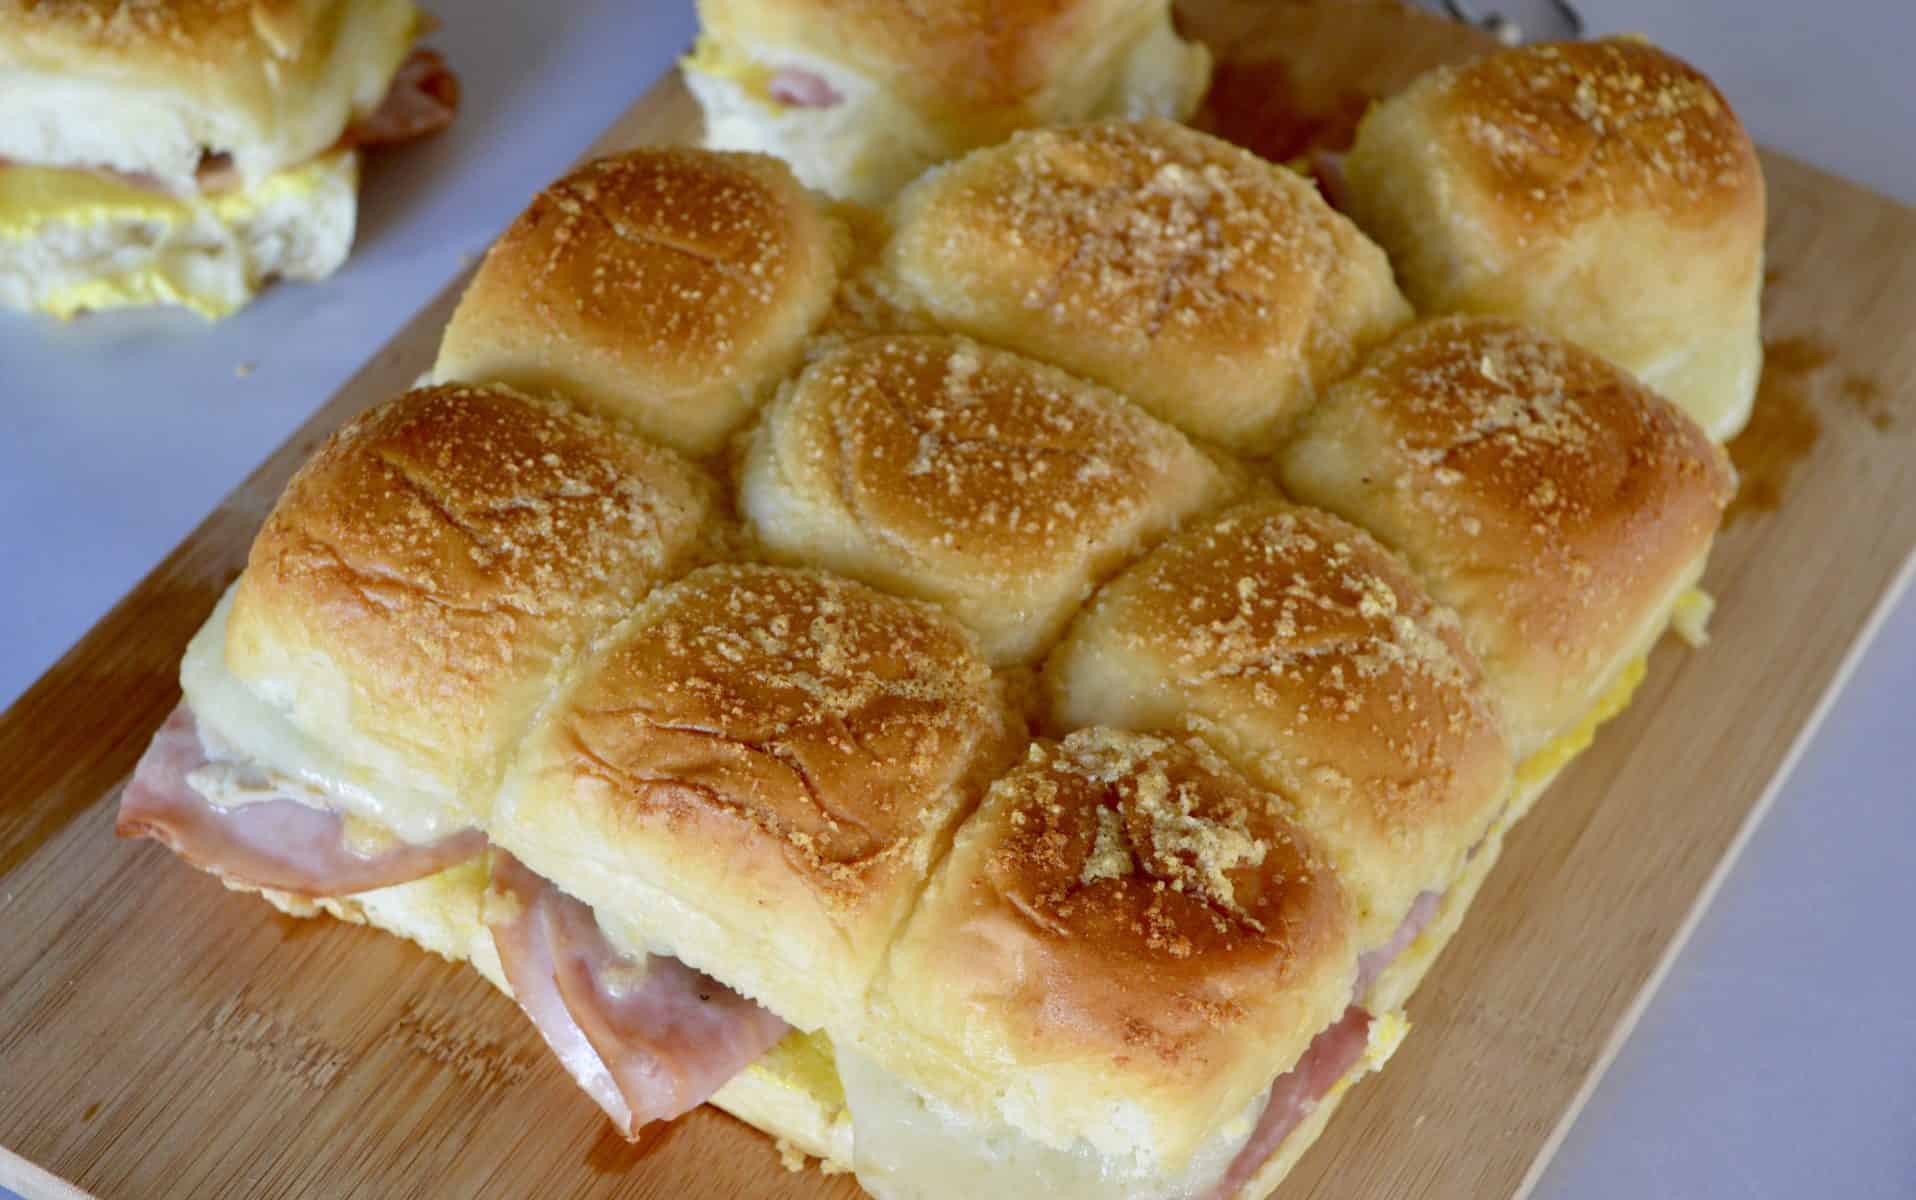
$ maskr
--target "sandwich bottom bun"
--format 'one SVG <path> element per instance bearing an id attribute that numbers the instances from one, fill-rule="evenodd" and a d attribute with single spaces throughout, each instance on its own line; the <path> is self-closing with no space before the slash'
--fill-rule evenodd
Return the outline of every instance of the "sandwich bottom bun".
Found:
<path id="1" fill-rule="evenodd" d="M 482 902 L 489 878 L 485 854 L 447 869 L 406 883 L 338 897 L 310 897 L 270 888 L 260 888 L 222 876 L 222 882 L 235 891 L 256 892 L 276 909 L 293 917 L 310 918 L 325 914 L 351 924 L 369 926 L 405 939 L 454 962 L 468 962 L 499 990 L 507 991 L 504 975 L 489 930 L 482 921 Z"/>
<path id="2" fill-rule="evenodd" d="M 222 879 L 231 890 L 256 893 L 281 912 L 301 919 L 329 915 L 347 923 L 370 926 L 412 942 L 451 961 L 468 963 L 504 995 L 513 996 L 490 932 L 481 918 L 489 874 L 485 855 L 436 874 L 402 884 L 341 897 L 309 897 Z M 827 1172 L 849 1171 L 852 1160 L 852 1127 L 836 1069 L 834 1048 L 826 1035 L 794 1030 L 712 1096 L 709 1102 L 774 1138 L 788 1167 L 800 1170 L 811 1157 Z M 581 1112 L 589 1109 L 590 1101 L 580 1094 Z"/>
<path id="3" fill-rule="evenodd" d="M 151 191 L 95 173 L 16 166 L 0 167 L 0 306 L 68 318 L 81 311 L 168 304 L 186 307 L 211 320 L 227 316 L 249 302 L 270 278 L 317 280 L 334 273 L 348 256 L 354 238 L 359 167 L 356 151 L 334 152 L 241 190 L 210 196 L 182 197 Z"/>

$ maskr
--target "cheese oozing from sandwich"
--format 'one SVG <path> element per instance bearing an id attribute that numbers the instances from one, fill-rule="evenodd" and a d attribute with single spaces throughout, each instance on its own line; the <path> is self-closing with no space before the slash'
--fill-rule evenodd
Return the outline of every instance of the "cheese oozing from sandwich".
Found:
<path id="1" fill-rule="evenodd" d="M 313 281 L 331 274 L 345 261 L 353 241 L 359 172 L 358 153 L 344 149 L 223 193 L 174 195 L 93 171 L 0 164 L 0 305 L 68 318 L 84 310 L 176 303 L 211 319 L 228 315 L 250 300 L 269 276 Z"/>

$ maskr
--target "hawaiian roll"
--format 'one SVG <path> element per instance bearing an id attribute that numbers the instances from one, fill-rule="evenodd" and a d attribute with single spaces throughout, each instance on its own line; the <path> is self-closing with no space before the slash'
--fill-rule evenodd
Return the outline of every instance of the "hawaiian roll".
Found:
<path id="1" fill-rule="evenodd" d="M 1760 164 L 1748 135 L 1719 91 L 1696 69 L 1640 39 L 1617 39 L 1510 49 L 1467 65 L 1435 70 L 1368 113 L 1344 166 L 1350 213 L 1388 251 L 1408 296 L 1425 313 L 1465 312 L 1517 318 L 1606 355 L 1682 408 L 1719 442 L 1736 433 L 1747 420 L 1760 371 L 1759 294 L 1762 286 L 1765 194 Z"/>
<path id="2" fill-rule="evenodd" d="M 753 998 L 802 1030 L 855 1028 L 880 955 L 984 786 L 1014 753 L 1021 730 L 970 634 L 932 607 L 814 571 L 733 564 L 708 567 L 652 594 L 538 724 L 504 788 L 491 828 L 493 841 L 593 909 L 619 944 L 672 955 Z"/>
<path id="3" fill-rule="evenodd" d="M 1201 742 L 1090 729 L 1030 746 L 1024 761 L 994 783 L 899 936 L 873 994 L 874 1021 L 854 1051 L 840 1044 L 840 1063 L 854 1120 L 860 1182 L 879 1197 L 1037 1193 L 1058 1196 L 1208 1196 L 1251 1134 L 1268 1089 L 1347 1008 L 1355 967 L 1352 910 L 1323 852 L 1260 791 Z"/>
<path id="4" fill-rule="evenodd" d="M 440 381 L 496 382 L 559 395 L 584 408 L 626 420 L 641 432 L 687 454 L 704 455 L 717 449 L 798 362 L 802 341 L 831 309 L 841 263 L 850 253 L 850 235 L 801 188 L 784 165 L 766 156 L 654 147 L 592 161 L 544 190 L 489 251 L 446 328 L 434 373 Z"/>
<path id="5" fill-rule="evenodd" d="M 1368 346 L 1411 317 L 1383 254 L 1299 176 L 1215 138 L 1165 121 L 1113 122 L 1025 133 L 928 174 L 900 197 L 884 270 L 894 289 L 940 324 L 1045 359 L 1126 394 L 1183 431 L 1255 457 L 1272 450 L 1292 420 Z"/>
<path id="6" fill-rule="evenodd" d="M 1417 324 L 1380 350 L 1308 415 L 1277 463 L 1289 493 L 1359 524 L 1402 553 L 1435 597 L 1456 610 L 1502 712 L 1515 753 L 1527 757 L 1581 718 L 1663 630 L 1678 599 L 1698 580 L 1734 482 L 1725 456 L 1692 420 L 1615 365 L 1570 343 L 1504 319 L 1450 316 Z"/>
<path id="7" fill-rule="evenodd" d="M 1172 528 L 1188 512 L 1224 497 L 1228 475 L 1179 433 L 1110 391 L 1014 353 L 943 335 L 877 337 L 851 343 L 816 360 L 766 412 L 750 441 L 739 485 L 743 518 L 767 550 L 782 560 L 821 565 L 879 587 L 939 603 L 979 635 L 986 658 L 997 666 L 1027 662 L 1039 655 L 1099 581 Z"/>
<path id="8" fill-rule="evenodd" d="M 560 676 L 659 581 L 673 577 L 709 551 L 718 499 L 716 484 L 677 455 L 557 404 L 500 390 L 453 385 L 414 391 L 362 415 L 333 435 L 295 475 L 253 544 L 246 570 L 185 663 L 182 683 L 200 721 L 247 753 L 292 775 L 335 780 L 339 803 L 411 840 L 482 823 L 503 767 Z"/>
<path id="9" fill-rule="evenodd" d="M 1200 733 L 1254 782 L 1278 795 L 1296 821 L 1321 841 L 1358 907 L 1360 944 L 1366 949 L 1388 942 L 1421 893 L 1445 890 L 1500 813 L 1510 777 L 1510 760 L 1495 706 L 1453 614 L 1433 603 L 1404 564 L 1361 530 L 1327 513 L 1274 501 L 1254 501 L 1179 533 L 1100 590 L 1047 661 L 1044 672 L 1053 719 L 1064 728 L 1098 724 L 1148 731 Z"/>
<path id="10" fill-rule="evenodd" d="M 1186 117 L 1196 106 L 1210 78 L 1210 54 L 1174 33 L 1168 0 L 944 0 L 931 6 L 854 0 L 700 0 L 702 36 L 683 66 L 687 84 L 704 109 L 707 144 L 716 148 L 765 151 L 788 160 L 804 183 L 837 196 L 881 204 L 927 167 L 976 147 L 997 142 L 1017 129 L 1106 116 Z"/>

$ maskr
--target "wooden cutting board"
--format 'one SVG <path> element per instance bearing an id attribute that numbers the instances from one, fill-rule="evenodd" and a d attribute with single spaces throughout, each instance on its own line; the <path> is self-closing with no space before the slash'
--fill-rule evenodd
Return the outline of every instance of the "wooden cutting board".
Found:
<path id="1" fill-rule="evenodd" d="M 177 695 L 176 664 L 185 643 L 239 567 L 255 529 L 294 467 L 347 416 L 402 389 L 428 365 L 462 280 L 455 281 L 0 719 L 0 1146 L 0 1183 L 32 1196 L 75 1194 L 61 1179 L 100 1196 L 401 1196 L 854 1197 L 849 1181 L 784 1172 L 766 1138 L 707 1108 L 632 1147 L 613 1136 L 511 1005 L 477 978 L 394 939 L 338 924 L 289 920 L 178 863 L 152 843 L 118 843 L 110 833 L 117 788 Z M 1734 447 L 1747 485 L 1705 581 L 1721 601 L 1707 653 L 1663 645 L 1638 698 L 1517 832 L 1467 924 L 1409 1007 L 1416 1029 L 1387 1071 L 1361 1086 L 1283 1190 L 1282 1197 L 1507 1197 L 1527 1190 L 1631 1024 L 1815 723 L 1916 545 L 1916 213 L 1777 155 L 1765 156 L 1771 198 L 1768 372 L 1753 429 Z M 1184 20 L 1223 61 L 1208 121 L 1274 155 L 1344 131 L 1364 104 L 1429 64 L 1478 52 L 1482 42 L 1457 27 L 1381 3 L 1189 3 Z M 674 77 L 661 82 L 600 140 L 597 150 L 695 137 L 698 115 Z"/>

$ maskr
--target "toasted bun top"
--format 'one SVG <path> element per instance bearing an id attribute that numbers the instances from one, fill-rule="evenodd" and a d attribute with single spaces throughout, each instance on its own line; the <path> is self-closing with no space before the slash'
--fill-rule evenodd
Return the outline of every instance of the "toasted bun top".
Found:
<path id="1" fill-rule="evenodd" d="M 775 158 L 655 146 L 590 162 L 541 192 L 488 253 L 446 330 L 435 373 L 442 379 L 501 382 L 533 390 L 558 392 L 591 409 L 626 419 L 647 435 L 694 455 L 711 452 L 797 360 L 801 342 L 831 305 L 840 257 L 849 251 L 848 239 Z"/>
<path id="2" fill-rule="evenodd" d="M 1221 141 L 1169 122 L 1150 120 L 1027 132 L 926 175 L 900 197 L 885 269 L 894 286 L 937 321 L 980 338 L 1047 359 L 1124 392 L 1162 418 L 1194 434 L 1252 454 L 1268 452 L 1291 419 L 1367 345 L 1409 316 L 1384 256 L 1298 176 Z"/>
<path id="3" fill-rule="evenodd" d="M 976 134 L 966 141 L 981 145 L 1036 119 L 1061 119 L 1054 95 L 1086 81 L 1104 86 L 1107 64 L 1151 27 L 1167 20 L 1166 0 L 943 0 L 935 4 L 904 4 L 883 0 L 700 0 L 701 23 L 709 35 L 728 43 L 796 49 L 855 70 L 937 123 L 963 126 Z"/>
<path id="4" fill-rule="evenodd" d="M 1019 355 L 948 336 L 892 336 L 858 341 L 813 363 L 769 412 L 749 455 L 741 497 L 747 517 L 765 541 L 781 552 L 942 603 L 980 632 L 993 659 L 1015 660 L 1036 652 L 1117 559 L 1223 488 L 1218 469 L 1179 434 L 1111 392 Z"/>
<path id="5" fill-rule="evenodd" d="M 562 667 L 634 605 L 650 585 L 705 551 L 717 496 L 712 482 L 676 455 L 553 404 L 494 389 L 448 386 L 412 392 L 358 417 L 328 439 L 295 475 L 256 539 L 235 595 L 225 650 L 228 667 L 314 739 L 359 762 L 391 761 L 395 770 L 437 779 L 447 790 L 483 792 Z"/>
<path id="6" fill-rule="evenodd" d="M 1360 530 L 1324 512 L 1257 500 L 1174 537 L 1100 591 L 1045 667 L 1055 717 L 1067 726 L 1097 723 L 1200 732 L 1255 781 L 1281 794 L 1302 826 L 1324 841 L 1360 908 L 1360 940 L 1367 946 L 1387 937 L 1421 890 L 1444 887 L 1502 807 L 1510 769 L 1508 751 L 1478 667 L 1450 611 L 1435 606 L 1402 563 Z"/>
<path id="7" fill-rule="evenodd" d="M 1746 217 L 1753 209 L 1761 226 L 1762 180 L 1752 142 L 1728 103 L 1708 78 L 1683 61 L 1638 38 L 1613 38 L 1594 41 L 1535 45 L 1505 51 L 1429 77 L 1408 92 L 1401 102 L 1420 103 L 1419 90 L 1428 88 L 1433 121 L 1483 192 L 1500 198 L 1503 218 L 1533 229 L 1567 229 L 1598 215 L 1648 208 L 1667 220 L 1702 226 Z"/>
<path id="8" fill-rule="evenodd" d="M 1217 983 L 1234 969 L 1254 965 L 1263 986 L 1279 985 L 1300 966 L 1337 947 L 1350 925 L 1345 899 L 1317 849 L 1278 814 L 1278 806 L 1197 740 L 1175 741 L 1096 728 L 1031 748 L 1023 765 L 994 784 L 974 835 L 989 842 L 983 876 L 1016 921 L 1072 964 L 1038 993 L 1075 1003 L 1084 1019 L 1114 1041 L 1171 1064 L 1186 1054 L 1182 1040 L 1133 1029 L 1135 988 L 1173 980 Z"/>
<path id="9" fill-rule="evenodd" d="M 1716 88 L 1692 67 L 1638 39 L 1523 47 L 1429 74 L 1367 113 L 1344 165 L 1347 211 L 1388 250 L 1406 294 L 1426 313 L 1463 312 L 1512 317 L 1595 350 L 1630 371 L 1689 413 L 1719 441 L 1746 421 L 1758 382 L 1765 192 L 1759 160 L 1745 131 Z"/>
<path id="10" fill-rule="evenodd" d="M 1281 816 L 1278 806 L 1201 742 L 1090 729 L 1031 746 L 1023 763 L 993 784 L 980 810 L 961 828 L 951 855 L 902 935 L 876 996 L 915 1034 L 960 1059 L 974 1086 L 989 1095 L 1031 1086 L 1017 1077 L 1050 1077 L 1060 1110 L 1039 1118 L 1060 1135 L 1067 1120 L 1120 1107 L 1150 1112 L 1151 1152 L 1174 1154 L 1230 1118 L 1291 1064 L 1348 1003 L 1355 959 L 1350 902 L 1315 843 Z M 907 1047 L 890 1052 L 905 1072 L 925 1069 Z M 1074 1131 L 1095 1141 L 1109 1130 Z"/>
<path id="11" fill-rule="evenodd" d="M 629 947 L 661 949 L 741 990 L 802 1029 L 831 1028 L 834 1037 L 863 1023 L 865 993 L 889 943 L 957 825 L 1012 755 L 1023 731 L 968 634 L 934 609 L 820 572 L 728 564 L 705 568 L 652 593 L 536 728 L 505 787 L 490 833 L 496 842 L 594 908 Z"/>
<path id="12" fill-rule="evenodd" d="M 1456 607 L 1502 703 L 1519 753 L 1532 751 L 1562 726 L 1579 718 L 1622 653 L 1634 651 L 1644 624 L 1662 620 L 1679 579 L 1686 583 L 1707 551 L 1734 482 L 1725 456 L 1692 421 L 1619 368 L 1575 346 L 1503 319 L 1458 317 L 1427 321 L 1401 334 L 1311 413 L 1279 460 L 1282 479 L 1293 493 L 1360 523 L 1403 552 L 1438 599 Z"/>
<path id="13" fill-rule="evenodd" d="M 968 635 L 929 607 L 816 572 L 752 566 L 714 566 L 656 593 L 633 618 L 620 642 L 571 698 L 564 720 L 575 745 L 619 786 L 605 800 L 632 814 L 668 814 L 732 829 L 784 859 L 831 903 L 858 907 L 875 877 L 888 874 L 925 827 L 928 813 L 949 809 L 953 785 L 982 729 L 997 726 L 995 685 Z"/>
<path id="14" fill-rule="evenodd" d="M 176 190 L 190 190 L 203 155 L 224 154 L 248 181 L 308 160 L 333 145 L 351 120 L 376 109 L 420 29 L 421 17 L 408 0 L 0 0 L 0 155 L 44 166 L 107 167 L 152 175 Z"/>

